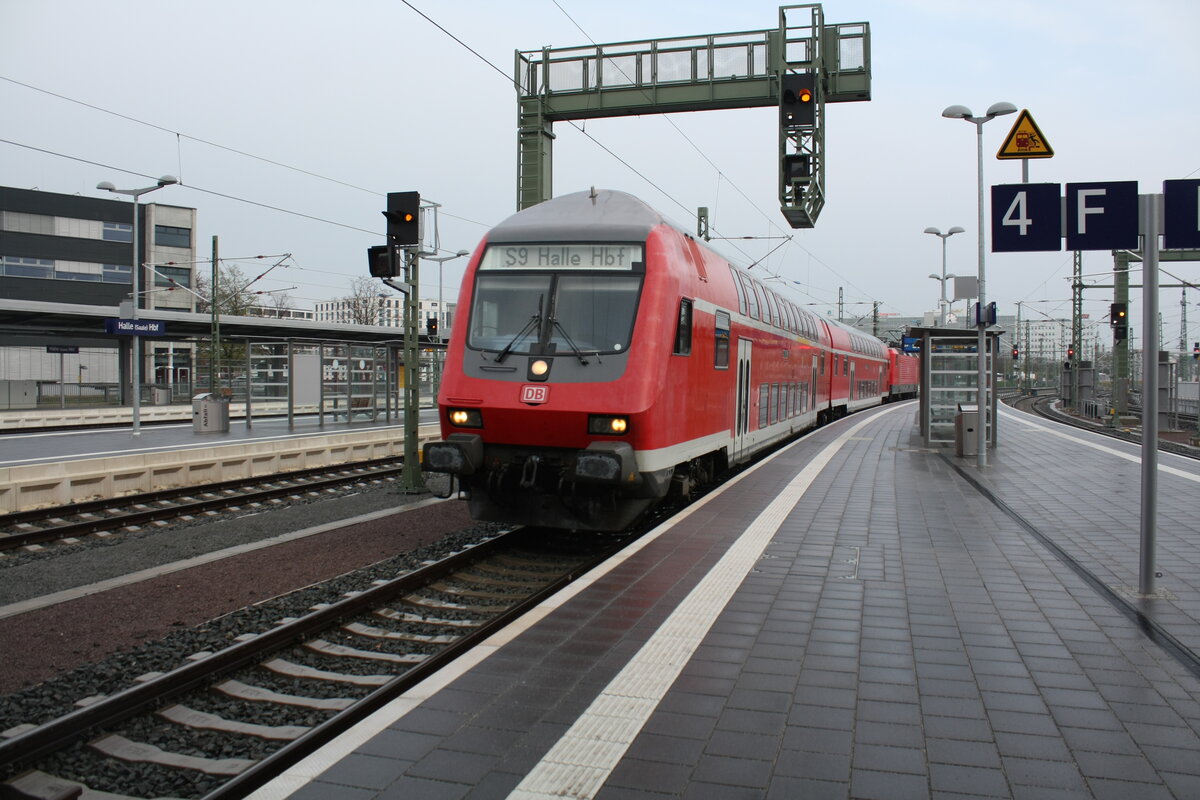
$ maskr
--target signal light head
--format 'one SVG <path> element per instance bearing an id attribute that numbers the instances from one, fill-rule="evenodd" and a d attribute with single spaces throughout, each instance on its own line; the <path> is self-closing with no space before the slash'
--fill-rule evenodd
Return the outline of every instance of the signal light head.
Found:
<path id="1" fill-rule="evenodd" d="M 811 103 L 813 98 L 811 90 L 804 88 L 799 91 L 797 95 L 797 101 L 801 103 Z"/>

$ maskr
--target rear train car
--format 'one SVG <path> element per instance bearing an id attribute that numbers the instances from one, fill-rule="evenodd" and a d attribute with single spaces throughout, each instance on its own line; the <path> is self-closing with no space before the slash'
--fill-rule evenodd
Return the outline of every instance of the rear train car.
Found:
<path id="1" fill-rule="evenodd" d="M 887 353 L 879 341 L 794 305 L 629 194 L 596 190 L 557 197 L 517 213 L 490 231 L 471 258 L 459 296 L 459 317 L 451 332 L 438 402 L 443 438 L 424 447 L 424 469 L 456 475 L 475 519 L 586 530 L 620 530 L 669 494 L 687 495 L 738 462 L 802 430 L 854 410 L 883 402 L 889 387 Z"/>
<path id="2" fill-rule="evenodd" d="M 893 347 L 888 349 L 889 371 L 889 383 L 886 401 L 891 402 L 914 398 L 918 395 L 920 375 L 920 360 L 918 355 L 905 353 Z"/>

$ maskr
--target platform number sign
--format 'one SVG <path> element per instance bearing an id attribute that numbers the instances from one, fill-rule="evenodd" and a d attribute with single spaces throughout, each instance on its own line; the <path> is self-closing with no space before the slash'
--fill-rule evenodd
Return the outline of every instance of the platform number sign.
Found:
<path id="1" fill-rule="evenodd" d="M 1017 184 L 991 186 L 992 216 L 992 236 L 993 252 L 1009 252 L 1059 250 L 1061 246 L 1061 221 L 1060 184 Z"/>
<path id="2" fill-rule="evenodd" d="M 1138 185 L 1136 181 L 1066 184 L 1066 250 L 1100 250 L 1135 249 L 1139 248 Z"/>
<path id="3" fill-rule="evenodd" d="M 1164 181 L 1164 244 L 1166 248 L 1200 248 L 1200 180 L 1172 180 Z"/>
<path id="4" fill-rule="evenodd" d="M 1063 197 L 1059 196 L 1060 184 L 1010 184 L 991 187 L 992 211 L 992 251 L 997 252 L 1052 251 L 1066 250 L 1137 250 L 1141 245 L 1138 183 L 1134 181 L 1067 183 Z M 1164 242 L 1167 248 L 1200 248 L 1200 180 L 1173 180 L 1164 182 L 1163 202 Z"/>

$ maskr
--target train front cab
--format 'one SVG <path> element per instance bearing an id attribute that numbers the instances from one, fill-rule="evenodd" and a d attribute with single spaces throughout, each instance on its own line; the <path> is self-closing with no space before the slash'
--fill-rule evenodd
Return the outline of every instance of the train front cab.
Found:
<path id="1" fill-rule="evenodd" d="M 452 332 L 439 402 L 444 440 L 424 446 L 424 469 L 456 475 L 476 519 L 589 530 L 622 529 L 689 474 L 675 470 L 723 446 L 729 400 L 715 412 L 705 401 L 720 397 L 709 385 L 697 386 L 701 350 L 713 359 L 714 313 L 699 284 L 698 247 L 637 199 L 601 192 L 597 201 L 583 193 L 553 199 L 516 215 L 491 232 L 468 268 L 460 295 L 461 321 Z M 678 352 L 679 316 L 685 308 L 695 321 L 696 358 Z"/>

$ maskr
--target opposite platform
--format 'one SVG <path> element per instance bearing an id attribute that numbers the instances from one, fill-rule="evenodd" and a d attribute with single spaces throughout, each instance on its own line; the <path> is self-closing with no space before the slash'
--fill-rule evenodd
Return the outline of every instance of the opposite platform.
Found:
<path id="1" fill-rule="evenodd" d="M 842 420 L 794 444 L 637 543 L 507 632 L 462 659 L 456 671 L 435 676 L 254 795 L 261 798 L 662 797 L 707 798 L 1200 797 L 1200 668 L 1194 659 L 1200 589 L 1196 574 L 1200 470 L 1192 463 L 1163 458 L 1160 480 L 1161 598 L 1131 598 L 1123 588 L 1137 583 L 1137 484 L 1114 484 L 1113 473 L 1138 470 L 1135 449 L 1004 413 L 999 450 L 984 471 L 919 446 L 909 404 Z"/>

